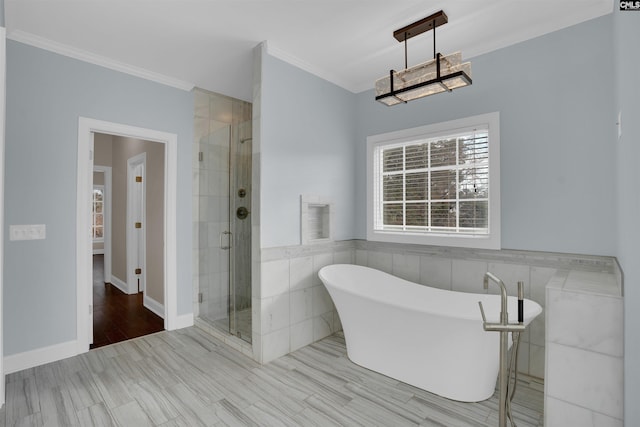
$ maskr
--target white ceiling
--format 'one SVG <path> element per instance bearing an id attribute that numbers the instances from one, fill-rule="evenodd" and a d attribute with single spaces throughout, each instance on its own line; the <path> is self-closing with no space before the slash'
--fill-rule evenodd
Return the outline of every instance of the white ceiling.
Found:
<path id="1" fill-rule="evenodd" d="M 252 96 L 252 48 L 266 39 L 271 53 L 355 93 L 371 88 L 375 79 L 384 76 L 390 68 L 404 68 L 404 47 L 392 37 L 393 31 L 442 9 L 449 16 L 449 23 L 437 29 L 437 49 L 444 54 L 460 50 L 466 59 L 606 14 L 613 10 L 613 0 L 277 0 L 5 0 L 5 18 L 8 37 L 18 40 L 25 35 L 43 39 L 193 84 L 205 89 L 250 101 Z M 432 31 L 409 40 L 409 64 L 414 65 L 432 56 Z"/>

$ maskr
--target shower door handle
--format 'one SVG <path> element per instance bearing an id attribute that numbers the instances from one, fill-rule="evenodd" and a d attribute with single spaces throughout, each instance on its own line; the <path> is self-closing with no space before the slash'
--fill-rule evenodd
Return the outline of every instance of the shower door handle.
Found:
<path id="1" fill-rule="evenodd" d="M 232 232 L 228 231 L 223 231 L 219 236 L 219 241 L 220 249 L 226 250 L 231 249 L 232 245 Z M 223 246 L 223 236 L 225 236 L 225 234 L 229 236 L 228 240 L 228 244 L 227 246 Z"/>

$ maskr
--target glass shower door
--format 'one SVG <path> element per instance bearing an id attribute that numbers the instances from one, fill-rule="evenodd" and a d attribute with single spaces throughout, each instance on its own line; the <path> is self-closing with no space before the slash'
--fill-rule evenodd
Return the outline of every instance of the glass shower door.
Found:
<path id="1" fill-rule="evenodd" d="M 197 260 L 198 264 L 197 291 L 198 297 L 197 308 L 199 320 L 216 329 L 237 336 L 250 343 L 251 338 L 251 231 L 252 123 L 251 119 L 252 107 L 250 103 L 197 89 L 195 97 L 196 102 L 194 118 L 197 138 L 194 162 L 194 177 L 198 176 L 196 200 Z"/>

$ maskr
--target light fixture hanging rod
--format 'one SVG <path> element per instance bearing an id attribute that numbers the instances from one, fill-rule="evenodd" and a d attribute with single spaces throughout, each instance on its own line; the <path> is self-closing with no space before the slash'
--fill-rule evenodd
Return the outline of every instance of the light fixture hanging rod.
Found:
<path id="1" fill-rule="evenodd" d="M 433 25 L 433 49 L 434 59 L 436 59 L 436 32 L 435 27 L 436 29 L 436 22 L 434 18 Z"/>
<path id="2" fill-rule="evenodd" d="M 407 45 L 407 41 L 406 32 L 405 34 L 404 42 L 405 58 L 405 69 L 409 68 L 408 67 L 408 60 Z"/>
<path id="3" fill-rule="evenodd" d="M 405 40 L 431 30 L 438 26 L 448 23 L 448 17 L 442 10 L 427 17 L 415 22 L 393 32 L 393 36 L 399 42 L 404 42 Z"/>

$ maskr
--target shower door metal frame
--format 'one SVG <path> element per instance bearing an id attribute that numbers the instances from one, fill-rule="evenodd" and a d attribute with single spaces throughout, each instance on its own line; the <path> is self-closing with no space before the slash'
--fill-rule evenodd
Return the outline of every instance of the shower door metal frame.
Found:
<path id="1" fill-rule="evenodd" d="M 252 141 L 252 138 L 240 139 L 240 124 L 243 122 L 232 124 L 229 134 L 229 220 L 230 247 L 229 250 L 229 278 L 228 307 L 229 333 L 247 342 L 251 343 L 252 339 L 251 334 L 242 334 L 238 327 L 237 316 L 238 312 L 237 295 L 237 289 L 238 285 L 236 271 L 238 241 L 235 240 L 243 238 L 236 228 L 239 226 L 238 221 L 246 219 L 251 222 L 250 204 L 249 211 L 245 209 L 248 215 L 240 220 L 237 214 L 238 204 L 236 197 L 238 190 L 239 159 L 241 147 L 246 141 Z M 245 196 L 249 204 L 251 199 L 250 194 Z M 249 261 L 248 269 L 251 270 L 251 262 Z M 249 160 L 251 163 L 251 151 L 249 154 Z M 245 243 L 251 245 L 250 241 Z M 251 173 L 248 178 L 251 179 Z"/>

